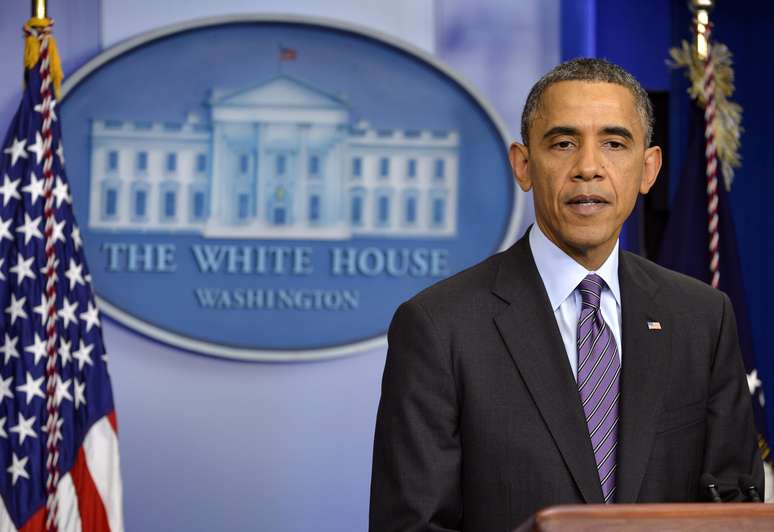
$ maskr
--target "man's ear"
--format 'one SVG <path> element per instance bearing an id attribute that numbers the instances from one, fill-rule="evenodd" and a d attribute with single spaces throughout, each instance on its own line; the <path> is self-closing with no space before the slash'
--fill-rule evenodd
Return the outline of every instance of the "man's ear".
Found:
<path id="1" fill-rule="evenodd" d="M 661 148 L 657 146 L 654 146 L 647 149 L 644 154 L 642 179 L 639 190 L 641 194 L 647 194 L 656 181 L 659 172 L 662 165 L 662 155 Z"/>
<path id="2" fill-rule="evenodd" d="M 529 191 L 532 187 L 532 182 L 528 167 L 529 155 L 529 149 L 525 145 L 514 142 L 510 145 L 509 152 L 509 158 L 514 176 L 518 183 L 521 189 L 525 192 Z"/>

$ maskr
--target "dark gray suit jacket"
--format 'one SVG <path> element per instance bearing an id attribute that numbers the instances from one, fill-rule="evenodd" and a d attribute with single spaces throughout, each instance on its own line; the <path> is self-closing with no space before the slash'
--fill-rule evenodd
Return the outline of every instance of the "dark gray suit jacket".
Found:
<path id="1" fill-rule="evenodd" d="M 478 532 L 511 530 L 534 512 L 552 504 L 604 502 L 578 391 L 552 309 L 525 236 L 513 247 L 420 293 L 398 309 L 389 330 L 389 347 L 376 426 L 371 489 L 370 528 L 371 532 L 465 530 Z M 621 252 L 619 266 L 622 307 L 622 365 L 617 476 L 617 503 L 700 501 L 699 477 L 705 472 L 719 477 L 722 490 L 734 491 L 740 474 L 751 474 L 763 494 L 763 475 L 733 311 L 726 295 L 695 280 L 660 267 L 633 254 Z M 659 321 L 662 330 L 649 330 L 647 321 Z"/>

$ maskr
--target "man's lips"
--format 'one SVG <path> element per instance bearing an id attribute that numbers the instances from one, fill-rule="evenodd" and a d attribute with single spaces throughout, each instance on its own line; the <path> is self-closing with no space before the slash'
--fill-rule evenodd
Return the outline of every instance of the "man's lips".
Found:
<path id="1" fill-rule="evenodd" d="M 572 197 L 565 203 L 572 204 L 595 203 L 607 203 L 609 202 L 599 195 L 590 195 L 580 194 Z"/>
<path id="2" fill-rule="evenodd" d="M 590 215 L 599 212 L 608 206 L 609 202 L 601 196 L 597 195 L 575 195 L 565 202 L 572 212 L 582 215 Z"/>

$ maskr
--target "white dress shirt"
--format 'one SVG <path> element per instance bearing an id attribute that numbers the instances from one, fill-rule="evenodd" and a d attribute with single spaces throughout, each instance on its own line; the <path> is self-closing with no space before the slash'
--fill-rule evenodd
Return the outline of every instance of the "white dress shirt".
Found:
<path id="1" fill-rule="evenodd" d="M 618 348 L 619 358 L 622 354 L 621 335 L 621 305 L 618 273 L 619 255 L 619 245 L 617 241 L 611 254 L 597 271 L 591 272 L 573 259 L 547 238 L 535 222 L 530 231 L 529 243 L 536 265 L 546 290 L 565 348 L 573 374 L 577 378 L 577 327 L 582 301 L 581 295 L 577 289 L 580 282 L 590 273 L 596 273 L 606 282 L 601 295 L 601 310 L 603 318 L 612 331 Z"/>

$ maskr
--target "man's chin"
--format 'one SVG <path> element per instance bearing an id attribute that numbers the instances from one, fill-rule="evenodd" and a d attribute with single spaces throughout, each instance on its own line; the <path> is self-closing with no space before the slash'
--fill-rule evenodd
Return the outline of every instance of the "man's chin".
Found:
<path id="1" fill-rule="evenodd" d="M 609 245 L 611 250 L 616 240 L 611 235 L 601 234 L 596 234 L 580 233 L 582 234 L 567 235 L 570 237 L 565 240 L 566 245 L 578 253 L 584 255 L 592 254 L 599 250 L 605 250 Z"/>

